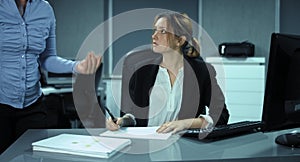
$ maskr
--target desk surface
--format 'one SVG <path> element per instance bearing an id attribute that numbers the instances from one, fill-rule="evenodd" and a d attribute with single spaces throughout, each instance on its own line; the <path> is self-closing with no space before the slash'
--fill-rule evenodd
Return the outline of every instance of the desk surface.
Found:
<path id="1" fill-rule="evenodd" d="M 32 151 L 31 143 L 35 141 L 63 133 L 84 134 L 88 134 L 97 135 L 106 129 L 91 129 L 87 130 L 83 129 L 53 129 L 31 130 L 26 131 L 23 135 L 0 156 L 0 162 L 31 162 L 40 161 L 47 162 L 51 161 L 55 162 L 64 161 L 132 161 L 183 161 L 218 161 L 227 162 L 232 161 L 236 162 L 247 161 L 251 162 L 262 161 L 268 161 L 277 162 L 281 161 L 298 162 L 300 161 L 300 148 L 294 149 L 283 146 L 277 145 L 274 141 L 277 135 L 278 135 L 296 130 L 300 131 L 300 128 L 296 129 L 275 132 L 263 133 L 260 132 L 211 142 L 207 142 L 185 138 L 171 138 L 170 141 L 153 142 L 142 140 L 132 140 L 132 145 L 123 152 L 120 152 L 108 159 L 101 159 L 78 156 L 62 154 L 39 152 Z M 145 150 L 155 146 L 162 147 L 162 149 L 158 151 L 153 151 L 149 153 Z"/>

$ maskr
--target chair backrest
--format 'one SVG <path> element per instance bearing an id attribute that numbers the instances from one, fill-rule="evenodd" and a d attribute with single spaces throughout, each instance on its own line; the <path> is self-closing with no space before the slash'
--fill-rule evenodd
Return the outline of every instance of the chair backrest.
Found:
<path id="1" fill-rule="evenodd" d="M 121 103 L 121 107 L 122 111 L 132 113 L 130 112 L 134 109 L 131 109 L 136 106 L 133 102 L 132 98 L 130 96 L 130 90 L 129 86 L 131 78 L 136 71 L 142 67 L 148 65 L 156 65 L 160 63 L 162 59 L 162 55 L 157 53 L 154 53 L 151 48 L 151 47 L 147 46 L 143 46 L 143 47 L 138 48 L 128 52 L 124 60 L 123 65 L 122 74 Z M 144 109 L 135 109 L 135 114 L 145 114 L 142 112 L 136 112 L 140 110 L 144 112 Z"/>
<path id="2" fill-rule="evenodd" d="M 101 81 L 102 72 L 103 68 L 103 64 L 101 64 L 97 70 L 95 74 L 91 75 L 77 74 L 75 82 L 73 86 L 73 95 L 75 107 L 78 115 L 81 120 L 83 125 L 86 127 L 105 127 L 105 113 L 103 113 L 103 108 L 99 99 L 98 93 L 98 88 Z"/>
<path id="3" fill-rule="evenodd" d="M 160 63 L 161 59 L 162 59 L 162 55 L 154 52 L 153 51 L 150 46 L 144 46 L 134 49 L 126 54 L 123 65 L 123 74 L 121 75 L 124 75 L 124 72 L 128 72 L 126 71 L 124 71 L 124 67 L 127 68 L 139 68 L 143 66 L 151 64 L 155 64 Z"/>

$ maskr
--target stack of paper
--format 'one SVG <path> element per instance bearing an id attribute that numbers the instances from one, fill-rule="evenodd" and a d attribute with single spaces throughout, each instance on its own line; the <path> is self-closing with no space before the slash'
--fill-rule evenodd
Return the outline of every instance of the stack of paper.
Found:
<path id="1" fill-rule="evenodd" d="M 85 156 L 103 158 L 108 158 L 110 157 L 125 147 L 131 144 L 131 140 L 127 139 L 122 139 L 102 137 L 82 135 L 66 134 L 62 134 L 57 136 L 52 137 L 32 143 L 33 149 L 35 151 L 44 151 L 49 152 L 62 153 Z"/>
<path id="2" fill-rule="evenodd" d="M 157 133 L 156 130 L 160 127 L 123 127 L 116 131 L 109 131 L 109 130 L 105 132 L 100 134 L 100 136 L 111 137 L 127 138 L 144 139 L 151 139 L 162 140 L 166 140 L 173 134 L 171 133 Z"/>

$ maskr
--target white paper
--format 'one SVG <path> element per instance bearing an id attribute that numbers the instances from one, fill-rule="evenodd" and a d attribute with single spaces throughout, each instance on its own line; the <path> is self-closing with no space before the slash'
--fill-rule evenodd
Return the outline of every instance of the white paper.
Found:
<path id="1" fill-rule="evenodd" d="M 105 132 L 100 134 L 100 136 L 113 137 L 126 138 L 145 139 L 150 139 L 165 140 L 169 138 L 172 134 L 171 132 L 169 133 L 157 133 L 156 131 L 159 127 L 125 127 L 115 131 L 111 131 L 109 130 Z"/>

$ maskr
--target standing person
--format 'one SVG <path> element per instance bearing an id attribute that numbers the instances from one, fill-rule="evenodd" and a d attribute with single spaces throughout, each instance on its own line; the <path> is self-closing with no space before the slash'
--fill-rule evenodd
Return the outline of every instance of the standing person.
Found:
<path id="1" fill-rule="evenodd" d="M 110 130 L 117 130 L 121 126 L 160 126 L 157 132 L 162 133 L 171 132 L 175 133 L 182 130 L 192 128 L 204 128 L 221 124 L 227 124 L 229 115 L 225 102 L 224 96 L 215 78 L 216 73 L 212 66 L 204 62 L 200 55 L 200 47 L 198 41 L 193 36 L 192 24 L 190 19 L 187 15 L 174 12 L 168 12 L 157 15 L 154 21 L 154 32 L 152 36 L 152 49 L 154 53 L 159 53 L 161 57 L 157 64 L 148 63 L 148 65 L 142 66 L 136 70 L 128 81 L 130 83 L 124 83 L 125 78 L 131 74 L 124 74 L 124 68 L 123 71 L 122 88 L 130 89 L 124 92 L 122 89 L 121 117 L 114 122 L 110 119 L 107 120 L 106 127 Z M 132 61 L 135 62 L 150 62 L 145 60 L 141 61 Z M 205 114 L 206 106 L 210 110 Z M 124 65 L 125 69 L 129 67 Z"/>
<path id="2" fill-rule="evenodd" d="M 23 133 L 30 128 L 46 128 L 46 110 L 42 103 L 43 94 L 41 89 L 39 67 L 51 72 L 58 73 L 67 73 L 90 74 L 94 73 L 101 63 L 101 57 L 96 55 L 92 52 L 87 55 L 85 59 L 79 62 L 64 59 L 57 56 L 56 51 L 55 18 L 53 10 L 46 0 L 0 0 L 0 74 L 1 72 L 0 84 L 0 154 Z"/>

